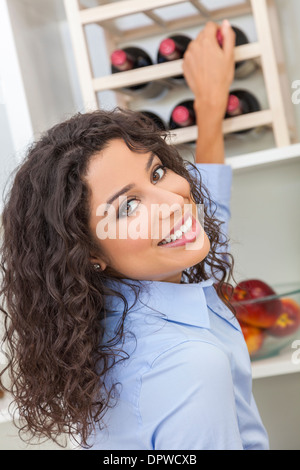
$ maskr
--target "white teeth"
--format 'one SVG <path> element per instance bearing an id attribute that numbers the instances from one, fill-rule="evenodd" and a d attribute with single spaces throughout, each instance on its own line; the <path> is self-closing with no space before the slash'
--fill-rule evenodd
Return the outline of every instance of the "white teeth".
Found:
<path id="1" fill-rule="evenodd" d="M 190 216 L 189 218 L 185 223 L 185 225 L 188 229 L 192 227 L 192 219 Z"/>
<path id="2" fill-rule="evenodd" d="M 171 242 L 176 240 L 182 237 L 182 235 L 186 233 L 191 229 L 192 225 L 192 219 L 190 216 L 185 223 L 185 224 L 181 226 L 179 230 L 178 230 L 173 234 L 169 235 L 171 236 L 167 238 L 160 243 L 163 245 L 164 245 Z"/>
<path id="3" fill-rule="evenodd" d="M 186 225 L 182 225 L 180 228 L 180 229 L 182 233 L 186 233 L 188 229 Z"/>

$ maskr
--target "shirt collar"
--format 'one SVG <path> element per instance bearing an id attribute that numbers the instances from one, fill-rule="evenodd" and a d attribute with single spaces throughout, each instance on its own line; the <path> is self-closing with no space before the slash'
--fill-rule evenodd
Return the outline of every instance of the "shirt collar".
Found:
<path id="1" fill-rule="evenodd" d="M 117 281 L 109 281 L 108 286 L 124 295 L 130 308 L 129 315 L 137 314 L 140 315 L 148 314 L 159 316 L 167 321 L 183 324 L 191 325 L 204 328 L 210 328 L 210 323 L 205 290 L 213 285 L 213 281 L 209 280 L 193 284 L 181 284 L 157 281 L 141 281 L 142 288 L 138 300 L 134 306 L 135 296 L 130 286 L 137 282 L 126 279 L 127 286 Z M 122 315 L 124 308 L 124 304 L 117 296 L 109 296 L 106 302 L 106 306 L 110 311 L 109 315 Z"/>

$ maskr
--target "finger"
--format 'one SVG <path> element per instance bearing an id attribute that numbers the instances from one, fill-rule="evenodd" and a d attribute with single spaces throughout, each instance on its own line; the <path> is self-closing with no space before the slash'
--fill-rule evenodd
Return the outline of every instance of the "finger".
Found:
<path id="1" fill-rule="evenodd" d="M 219 27 L 218 25 L 213 22 L 207 22 L 205 26 L 196 37 L 195 41 L 199 42 L 203 40 L 203 38 L 208 38 L 212 39 L 216 37 L 215 36 Z"/>
<path id="2" fill-rule="evenodd" d="M 219 25 L 211 21 L 207 23 L 204 29 L 205 32 L 208 36 L 215 37 L 215 35 L 219 27 Z"/>
<path id="3" fill-rule="evenodd" d="M 226 56 L 230 58 L 232 58 L 234 54 L 234 50 L 236 41 L 236 36 L 228 20 L 224 20 L 221 27 L 221 32 L 223 39 L 223 50 Z"/>

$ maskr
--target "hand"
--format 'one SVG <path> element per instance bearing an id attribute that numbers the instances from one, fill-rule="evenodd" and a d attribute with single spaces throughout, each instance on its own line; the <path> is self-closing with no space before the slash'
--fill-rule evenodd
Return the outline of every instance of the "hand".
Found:
<path id="1" fill-rule="evenodd" d="M 183 71 L 187 82 L 195 97 L 195 110 L 198 118 L 206 119 L 210 116 L 215 119 L 222 121 L 224 117 L 228 100 L 229 89 L 234 77 L 234 58 L 235 34 L 228 21 L 224 20 L 221 27 L 221 31 L 223 38 L 223 47 L 221 48 L 217 39 L 217 32 L 220 26 L 212 22 L 208 23 L 195 40 L 191 41 L 187 50 L 184 56 L 183 67 Z"/>
<path id="2" fill-rule="evenodd" d="M 195 40 L 191 41 L 187 50 L 184 56 L 183 65 L 183 71 L 187 82 L 195 97 L 194 106 L 196 117 L 198 132 L 195 159 L 196 163 L 212 163 L 223 164 L 225 161 L 224 138 L 223 133 L 223 122 L 227 106 L 230 86 L 234 77 L 234 60 L 235 34 L 228 21 L 224 20 L 221 27 L 221 31 L 223 39 L 223 45 L 221 49 L 217 39 L 217 32 L 220 27 L 216 23 L 209 22 Z"/>

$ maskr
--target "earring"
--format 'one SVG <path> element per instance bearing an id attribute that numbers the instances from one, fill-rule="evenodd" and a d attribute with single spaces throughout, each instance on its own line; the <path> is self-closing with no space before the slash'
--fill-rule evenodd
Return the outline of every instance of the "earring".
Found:
<path id="1" fill-rule="evenodd" d="M 93 266 L 94 270 L 98 271 L 102 269 L 101 268 L 100 264 L 94 264 Z"/>

